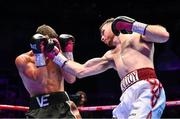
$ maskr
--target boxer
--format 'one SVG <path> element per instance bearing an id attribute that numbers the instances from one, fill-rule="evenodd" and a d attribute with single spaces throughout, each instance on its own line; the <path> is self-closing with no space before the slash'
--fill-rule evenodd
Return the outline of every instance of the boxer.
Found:
<path id="1" fill-rule="evenodd" d="M 68 95 L 64 88 L 64 80 L 69 83 L 75 83 L 76 77 L 66 72 L 50 59 L 43 52 L 43 51 L 52 49 L 55 46 L 65 54 L 66 58 L 73 61 L 73 44 L 75 40 L 73 36 L 69 34 L 65 34 L 58 36 L 54 29 L 47 25 L 43 25 L 38 27 L 36 34 L 34 34 L 30 40 L 30 44 L 31 50 L 16 57 L 15 62 L 20 75 L 22 79 L 24 85 L 30 95 L 30 108 L 26 115 L 27 118 L 74 118 L 78 119 L 81 118 L 80 114 L 75 104 L 70 100 Z M 49 47 L 44 47 L 47 43 Z M 61 42 L 64 45 L 60 46 Z"/>
<path id="2" fill-rule="evenodd" d="M 52 61 L 57 64 L 66 71 L 78 77 L 78 78 L 82 78 L 87 76 L 96 75 L 105 71 L 108 69 L 112 68 L 116 70 L 121 80 L 121 85 L 122 95 L 120 99 L 120 104 L 113 111 L 113 118 L 120 118 L 118 119 L 127 118 L 131 119 L 142 118 L 161 118 L 161 116 L 165 107 L 166 98 L 163 86 L 159 81 L 157 77 L 155 72 L 153 60 L 154 50 L 154 43 L 163 43 L 169 40 L 169 34 L 165 27 L 159 25 L 155 25 L 147 24 L 140 22 L 136 21 L 136 20 L 126 16 L 117 16 L 119 17 L 107 19 L 100 27 L 101 39 L 107 46 L 112 47 L 112 49 L 108 51 L 101 57 L 94 58 L 89 60 L 83 64 L 78 63 L 67 59 L 60 51 L 56 46 L 47 53 L 52 55 L 51 56 Z"/>

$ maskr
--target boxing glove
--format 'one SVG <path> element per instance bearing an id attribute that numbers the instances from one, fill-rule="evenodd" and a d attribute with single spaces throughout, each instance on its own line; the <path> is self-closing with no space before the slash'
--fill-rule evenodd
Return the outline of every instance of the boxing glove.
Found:
<path id="1" fill-rule="evenodd" d="M 117 36 L 121 33 L 119 32 L 125 33 L 129 33 L 136 32 L 143 35 L 145 34 L 145 30 L 147 26 L 148 25 L 140 22 L 138 22 L 131 18 L 126 16 L 120 16 L 116 18 L 115 18 L 113 22 L 112 23 L 112 29 L 113 33 Z"/>
<path id="2" fill-rule="evenodd" d="M 61 48 L 61 47 L 58 40 L 55 38 L 50 38 L 47 40 L 48 41 L 44 43 L 45 48 L 44 49 L 46 53 L 48 53 L 52 51 L 53 51 L 54 47 L 56 46 L 58 50 L 59 49 L 60 52 Z"/>
<path id="3" fill-rule="evenodd" d="M 43 50 L 43 45 L 47 40 L 47 39 L 44 35 L 40 34 L 37 34 L 33 35 L 30 41 L 30 46 L 35 56 L 35 64 L 37 67 L 41 67 L 46 65 L 45 58 L 45 57 L 42 50 Z"/>
<path id="4" fill-rule="evenodd" d="M 61 34 L 59 37 L 59 41 L 61 45 L 61 50 L 64 52 L 73 52 L 73 49 L 75 40 L 74 36 L 73 36 L 69 34 Z"/>
<path id="5" fill-rule="evenodd" d="M 45 45 L 45 51 L 47 55 L 48 58 L 53 60 L 53 62 L 54 62 L 62 68 L 63 68 L 63 67 L 68 60 L 65 56 L 64 57 L 60 48 L 59 50 L 56 39 L 48 39 L 48 41 Z"/>

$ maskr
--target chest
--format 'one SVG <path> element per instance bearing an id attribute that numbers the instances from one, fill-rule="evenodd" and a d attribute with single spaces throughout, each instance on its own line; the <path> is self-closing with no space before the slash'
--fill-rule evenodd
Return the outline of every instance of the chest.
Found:
<path id="1" fill-rule="evenodd" d="M 36 78 L 37 76 L 37 79 L 50 79 L 59 77 L 59 75 L 63 75 L 60 73 L 62 73 L 59 67 L 54 63 L 50 60 L 46 59 L 46 66 L 38 68 L 36 67 L 35 62 L 35 57 L 31 57 L 30 60 L 31 67 L 35 68 L 33 69 L 37 71 L 36 75 L 37 74 Z"/>
<path id="2" fill-rule="evenodd" d="M 117 70 L 119 75 L 121 76 L 119 77 L 124 77 L 124 75 L 125 75 L 129 72 L 133 70 L 137 69 L 141 67 L 151 67 L 152 65 L 152 59 L 150 54 L 149 56 L 150 52 L 150 51 L 145 52 L 145 53 L 140 50 L 136 49 L 132 47 L 127 47 L 123 49 L 122 49 L 114 54 L 113 57 L 114 62 L 116 69 Z"/>

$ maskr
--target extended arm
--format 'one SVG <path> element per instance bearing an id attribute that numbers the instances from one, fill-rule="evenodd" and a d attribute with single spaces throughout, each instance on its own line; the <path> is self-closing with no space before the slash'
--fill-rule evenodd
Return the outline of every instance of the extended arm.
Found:
<path id="1" fill-rule="evenodd" d="M 71 73 L 73 75 L 79 77 L 77 78 L 82 78 L 88 76 L 94 75 L 102 72 L 107 70 L 108 69 L 113 67 L 112 63 L 113 62 L 109 60 L 103 56 L 104 57 L 99 58 L 95 58 L 87 61 L 86 63 L 82 64 L 75 62 L 66 58 L 59 50 L 55 45 L 54 49 L 50 50 L 48 53 L 48 57 L 54 61 L 52 62 L 54 62 L 62 68 L 67 72 Z"/>
<path id="2" fill-rule="evenodd" d="M 113 65 L 112 61 L 109 61 L 103 57 L 101 58 L 94 58 L 90 60 L 89 59 L 86 63 L 82 64 L 76 62 L 70 61 L 72 60 L 67 61 L 64 67 L 62 68 L 64 69 L 70 73 L 78 77 L 79 78 L 81 78 L 89 76 L 98 74 L 103 72 L 110 68 L 114 67 L 113 66 L 112 63 Z"/>

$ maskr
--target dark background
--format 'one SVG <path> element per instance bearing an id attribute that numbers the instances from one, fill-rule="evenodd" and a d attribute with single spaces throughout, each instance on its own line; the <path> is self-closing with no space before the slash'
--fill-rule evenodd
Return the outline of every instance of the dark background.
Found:
<path id="1" fill-rule="evenodd" d="M 0 0 L 0 33 L 1 37 L 0 44 L 0 99 L 1 104 L 21 105 L 28 106 L 28 101 L 29 95 L 23 85 L 14 63 L 15 58 L 22 53 L 29 51 L 30 49 L 28 41 L 35 32 L 36 28 L 40 25 L 45 24 L 52 26 L 56 30 L 58 34 L 67 33 L 74 35 L 76 39 L 74 54 L 75 61 L 82 63 L 93 57 L 101 57 L 108 49 L 100 40 L 99 27 L 107 18 L 121 16 L 128 16 L 145 23 L 150 24 L 159 24 L 165 27 L 170 34 L 170 38 L 169 41 L 163 44 L 155 44 L 155 48 L 156 48 L 154 60 L 157 74 L 164 87 L 166 92 L 167 100 L 176 100 L 180 99 L 180 49 L 179 45 L 180 35 L 180 10 L 178 0 L 174 1 L 154 0 L 134 1 L 112 0 L 108 1 L 88 0 L 51 0 L 35 1 L 31 0 L 25 1 Z M 121 93 L 119 85 L 120 81 L 115 70 L 109 70 L 99 75 L 89 77 L 79 80 L 72 85 L 66 83 L 66 91 L 70 94 L 74 94 L 80 90 L 86 92 L 88 99 L 87 106 L 96 105 L 111 105 L 118 104 Z M 179 113 L 180 109 L 179 107 L 166 107 L 163 117 L 180 117 Z M 22 117 L 24 116 L 22 112 L 13 111 L 13 113 L 8 111 L 0 110 L 1 117 Z M 106 112 L 102 112 L 94 113 L 94 117 L 111 117 L 111 111 Z"/>

